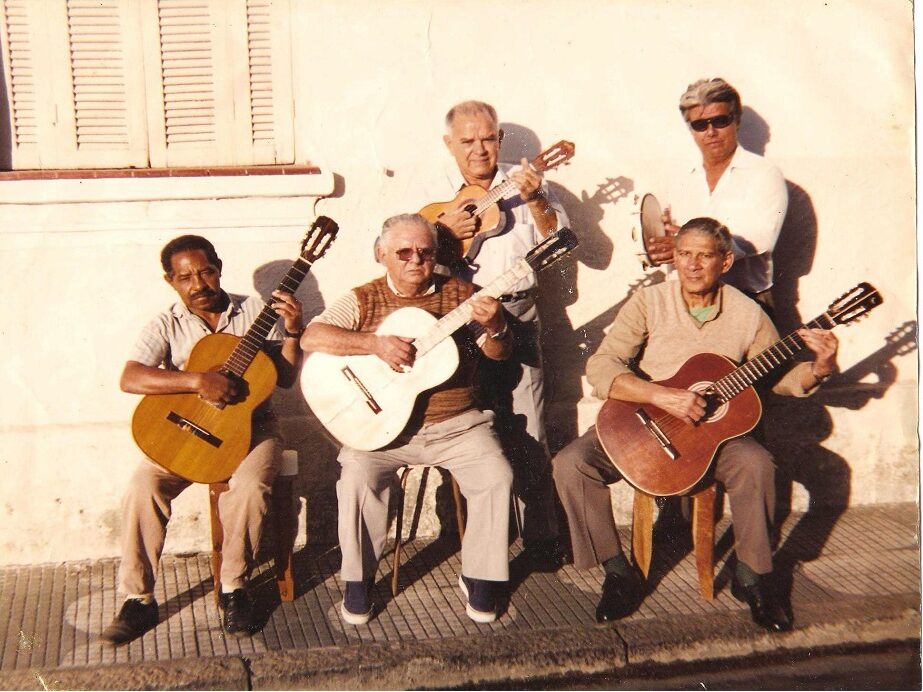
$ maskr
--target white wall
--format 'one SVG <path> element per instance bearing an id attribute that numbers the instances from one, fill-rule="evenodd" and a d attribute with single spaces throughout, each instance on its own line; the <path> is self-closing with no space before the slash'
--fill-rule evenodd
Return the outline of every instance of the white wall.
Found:
<path id="1" fill-rule="evenodd" d="M 335 217 L 343 231 L 328 257 L 318 263 L 304 293 L 310 312 L 378 272 L 369 247 L 383 217 L 424 206 L 418 190 L 448 159 L 441 141 L 443 113 L 459 99 L 477 98 L 494 103 L 507 127 L 506 158 L 525 147 L 530 157 L 562 137 L 577 142 L 572 164 L 549 174 L 583 242 L 579 263 L 545 280 L 556 437 L 564 438 L 591 424 L 594 403 L 580 399 L 580 341 L 594 339 L 642 271 L 630 239 L 635 195 L 662 191 L 670 172 L 694 150 L 675 106 L 686 84 L 700 77 L 723 76 L 738 88 L 749 111 L 740 134 L 745 142 L 769 132 L 765 150 L 796 188 L 789 220 L 785 288 L 798 301 L 786 311 L 809 319 L 858 280 L 871 281 L 886 300 L 867 320 L 839 331 L 843 371 L 858 363 L 861 374 L 811 401 L 771 407 L 772 431 L 783 468 L 795 477 L 793 506 L 801 508 L 823 496 L 824 478 L 832 478 L 850 504 L 917 500 L 916 354 L 889 351 L 884 337 L 915 318 L 914 113 L 911 5 L 897 0 L 775 2 L 564 1 L 328 3 L 292 0 L 297 161 L 319 163 L 327 176 L 315 192 L 337 191 L 314 208 L 314 197 L 72 204 L 5 204 L 0 207 L 0 234 L 6 326 L 0 331 L 2 408 L 0 564 L 117 555 L 118 501 L 137 456 L 127 427 L 136 398 L 117 391 L 118 374 L 141 324 L 173 299 L 158 270 L 157 253 L 166 239 L 197 230 L 213 239 L 225 263 L 224 286 L 253 293 L 256 268 L 295 256 L 303 227 L 317 211 Z M 289 443 L 300 451 L 312 533 L 329 538 L 335 510 L 333 448 L 316 432 L 297 394 L 288 394 L 284 406 Z M 179 500 L 167 550 L 205 548 L 205 495 L 199 487 Z M 606 199 L 599 190 L 612 178 L 631 188 L 626 196 Z M 29 183 L 32 194 L 43 195 L 43 183 Z"/>

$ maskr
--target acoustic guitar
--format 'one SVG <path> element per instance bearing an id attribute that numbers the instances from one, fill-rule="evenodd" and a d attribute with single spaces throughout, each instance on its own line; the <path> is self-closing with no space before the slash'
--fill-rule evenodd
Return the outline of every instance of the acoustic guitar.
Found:
<path id="1" fill-rule="evenodd" d="M 450 335 L 471 321 L 473 296 L 440 319 L 422 309 L 410 307 L 401 308 L 387 316 L 375 333 L 382 335 L 396 335 L 413 338 L 416 351 L 414 365 L 397 373 L 376 355 L 339 356 L 320 352 L 312 353 L 305 361 L 301 376 L 303 394 L 316 417 L 337 440 L 351 448 L 368 451 L 381 448 L 393 441 L 406 426 L 419 394 L 440 384 L 452 376 L 459 364 L 458 348 Z M 531 273 L 540 271 L 563 257 L 577 246 L 577 237 L 566 227 L 549 236 L 503 274 L 475 294 L 498 297 Z"/>
<path id="2" fill-rule="evenodd" d="M 227 480 L 249 452 L 251 439 L 251 420 L 254 410 L 271 395 L 277 380 L 275 365 L 262 349 L 268 335 L 278 320 L 278 315 L 268 302 L 243 337 L 220 333 L 207 335 L 197 342 L 190 354 L 185 370 L 197 372 L 217 371 L 239 383 L 242 394 L 239 400 L 227 405 L 214 405 L 191 393 L 145 395 L 137 407 L 132 418 L 132 433 L 138 447 L 153 461 L 175 474 L 191 482 L 210 483 Z M 338 225 L 329 218 L 320 215 L 312 225 L 302 243 L 301 253 L 278 287 L 279 291 L 295 293 L 315 261 L 324 255 L 336 236 Z"/>
<path id="3" fill-rule="evenodd" d="M 623 477 L 635 487 L 650 495 L 663 496 L 682 494 L 690 490 L 705 476 L 720 445 L 728 440 L 745 434 L 755 427 L 762 414 L 761 402 L 753 384 L 804 349 L 805 345 L 795 331 L 739 367 L 722 355 L 703 353 L 690 357 L 672 377 L 657 384 L 696 391 L 706 400 L 706 416 L 693 426 L 652 405 L 608 399 L 597 415 L 597 433 L 603 449 Z M 807 327 L 827 329 L 856 320 L 884 302 L 877 289 L 863 282 L 833 302 L 825 313 L 808 323 Z"/>
<path id="4" fill-rule="evenodd" d="M 471 261 L 477 256 L 484 241 L 501 233 L 506 227 L 506 218 L 498 203 L 519 193 L 517 185 L 511 180 L 506 180 L 488 191 L 477 185 L 467 185 L 461 189 L 453 200 L 446 202 L 437 202 L 426 206 L 418 212 L 439 229 L 440 262 L 448 265 L 455 261 L 463 259 Z M 440 218 L 446 213 L 453 211 L 461 207 L 477 218 L 476 232 L 473 238 L 461 240 L 455 238 L 445 229 L 439 226 Z M 536 172 L 544 172 L 555 168 L 569 161 L 575 153 L 575 145 L 571 142 L 562 140 L 540 154 L 529 163 Z"/>

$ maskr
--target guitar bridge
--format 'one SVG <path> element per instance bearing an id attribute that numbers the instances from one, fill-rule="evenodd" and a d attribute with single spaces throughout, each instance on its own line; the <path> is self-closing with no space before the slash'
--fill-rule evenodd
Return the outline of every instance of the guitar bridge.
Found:
<path id="1" fill-rule="evenodd" d="M 166 416 L 167 420 L 177 425 L 180 429 L 190 433 L 216 448 L 220 447 L 224 440 L 222 440 L 205 429 L 173 411 L 171 411 Z"/>
<path id="2" fill-rule="evenodd" d="M 668 437 L 644 409 L 639 408 L 635 410 L 635 414 L 647 430 L 655 439 L 671 460 L 677 460 L 679 455 L 677 451 L 670 441 Z"/>
<path id="3" fill-rule="evenodd" d="M 349 366 L 346 366 L 341 369 L 342 374 L 359 389 L 365 399 L 366 403 L 374 414 L 379 414 L 382 410 L 380 406 L 367 388 L 357 376 L 353 372 Z"/>

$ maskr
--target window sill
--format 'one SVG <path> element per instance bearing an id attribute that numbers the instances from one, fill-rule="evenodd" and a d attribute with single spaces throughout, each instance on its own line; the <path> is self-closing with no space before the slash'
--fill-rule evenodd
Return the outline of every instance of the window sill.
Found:
<path id="1" fill-rule="evenodd" d="M 29 170 L 0 172 L 0 204 L 41 204 L 210 199 L 261 197 L 280 197 L 327 196 L 334 192 L 334 176 L 312 165 L 286 165 L 282 166 L 260 166 L 141 169 L 61 170 Z"/>

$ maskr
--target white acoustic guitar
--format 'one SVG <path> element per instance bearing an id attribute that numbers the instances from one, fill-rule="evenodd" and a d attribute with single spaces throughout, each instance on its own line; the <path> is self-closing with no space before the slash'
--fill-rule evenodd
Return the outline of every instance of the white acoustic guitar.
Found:
<path id="1" fill-rule="evenodd" d="M 301 376 L 301 384 L 305 399 L 318 419 L 342 444 L 360 450 L 376 450 L 392 442 L 406 426 L 418 395 L 442 383 L 452 376 L 459 364 L 459 353 L 451 335 L 471 320 L 471 298 L 440 319 L 419 308 L 402 308 L 387 316 L 375 333 L 382 335 L 396 335 L 413 338 L 416 352 L 414 365 L 403 372 L 396 372 L 375 355 L 338 356 L 315 351 L 305 360 Z M 525 277 L 549 266 L 577 246 L 577 238 L 570 229 L 562 229 L 540 243 L 510 269 L 474 295 L 499 297 Z"/>

